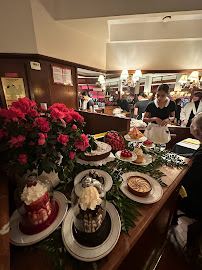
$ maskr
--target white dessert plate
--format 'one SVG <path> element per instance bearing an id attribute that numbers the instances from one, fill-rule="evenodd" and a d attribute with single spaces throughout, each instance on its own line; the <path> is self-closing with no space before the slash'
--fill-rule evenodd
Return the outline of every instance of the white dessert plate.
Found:
<path id="1" fill-rule="evenodd" d="M 63 242 L 67 250 L 71 255 L 79 260 L 89 262 L 96 261 L 104 257 L 112 251 L 112 250 L 115 246 L 119 238 L 121 230 L 121 224 L 119 215 L 115 207 L 111 203 L 107 202 L 106 203 L 106 209 L 111 219 L 111 230 L 109 235 L 105 241 L 100 245 L 95 247 L 87 247 L 80 244 L 75 240 L 72 229 L 73 223 L 73 210 L 71 209 L 68 211 L 63 223 L 62 228 L 62 236 Z"/>
<path id="2" fill-rule="evenodd" d="M 138 139 L 132 139 L 127 133 L 124 137 L 127 141 L 134 142 L 142 142 L 146 140 L 148 139 L 144 136 Z"/>
<path id="3" fill-rule="evenodd" d="M 96 169 L 92 169 L 93 170 L 94 170 L 104 178 L 104 183 L 105 191 L 107 192 L 111 189 L 113 182 L 112 177 L 106 172 L 102 170 Z M 83 171 L 78 174 L 75 178 L 74 181 L 74 185 L 75 185 L 80 182 L 82 178 L 86 176 L 91 170 L 91 169 L 89 169 L 84 171 Z"/>
<path id="4" fill-rule="evenodd" d="M 153 143 L 152 142 L 152 146 L 145 146 L 142 142 L 141 146 L 145 147 L 146 149 L 155 148 L 155 144 Z"/>
<path id="5" fill-rule="evenodd" d="M 20 217 L 18 212 L 16 209 L 15 211 L 11 217 L 10 222 L 10 240 L 13 245 L 20 246 L 28 246 L 36 243 L 42 240 L 48 236 L 54 231 L 56 230 L 63 220 L 66 214 L 68 205 L 67 200 L 64 194 L 60 192 L 56 191 L 54 191 L 53 199 L 55 199 L 59 205 L 59 209 L 58 214 L 56 218 L 50 226 L 42 231 L 42 232 L 31 235 L 27 235 L 22 233 L 19 228 L 19 217 Z"/>
<path id="6" fill-rule="evenodd" d="M 156 202 L 160 200 L 163 194 L 163 192 L 162 188 L 158 182 L 153 178 L 150 176 L 149 175 L 138 172 L 127 172 L 129 173 L 124 173 L 122 176 L 123 182 L 121 186 L 120 187 L 121 191 L 129 198 L 134 201 L 145 204 L 151 204 Z M 143 197 L 140 197 L 133 194 L 128 190 L 127 183 L 127 179 L 132 176 L 139 176 L 145 178 L 151 184 L 152 188 L 151 192 L 147 196 Z"/>
<path id="7" fill-rule="evenodd" d="M 120 159 L 119 160 L 128 162 L 135 161 L 137 159 L 137 155 L 133 153 L 132 154 L 132 159 L 128 160 L 121 157 L 121 151 L 119 151 L 115 153 L 116 158 Z"/>
<path id="8" fill-rule="evenodd" d="M 136 165 L 145 166 L 151 163 L 152 163 L 153 159 L 152 161 L 152 156 L 150 155 L 144 154 L 143 161 L 141 163 L 137 163 L 134 161 L 135 162 L 131 162 L 131 163 Z"/>

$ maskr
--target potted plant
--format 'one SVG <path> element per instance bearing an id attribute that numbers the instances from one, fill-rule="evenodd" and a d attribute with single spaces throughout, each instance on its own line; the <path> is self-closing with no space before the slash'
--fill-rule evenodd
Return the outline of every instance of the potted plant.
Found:
<path id="1" fill-rule="evenodd" d="M 63 104 L 56 103 L 46 110 L 43 108 L 38 109 L 36 102 L 26 98 L 19 98 L 17 102 L 13 102 L 9 109 L 0 109 L 0 152 L 3 159 L 2 161 L 3 167 L 8 172 L 21 176 L 30 171 L 36 170 L 38 174 L 56 172 L 61 180 L 65 180 L 73 169 L 75 156 L 86 149 L 89 145 L 88 136 L 83 133 L 84 119 L 80 114 L 72 109 L 69 109 Z"/>

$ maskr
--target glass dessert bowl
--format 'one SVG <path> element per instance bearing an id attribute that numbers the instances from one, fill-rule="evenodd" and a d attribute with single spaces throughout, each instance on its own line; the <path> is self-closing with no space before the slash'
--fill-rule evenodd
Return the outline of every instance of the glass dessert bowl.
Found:
<path id="1" fill-rule="evenodd" d="M 27 183 L 16 190 L 15 196 L 15 200 L 17 209 L 20 216 L 20 222 L 19 227 L 22 232 L 26 234 L 33 234 L 38 233 L 42 231 L 52 224 L 56 217 L 57 216 L 59 207 L 53 198 L 53 187 L 51 181 L 46 177 L 40 177 L 40 180 L 37 176 L 37 174 L 30 174 L 27 178 Z"/>
<path id="2" fill-rule="evenodd" d="M 71 195 L 71 199 L 73 212 L 73 233 L 77 241 L 81 244 L 88 246 L 95 246 L 100 244 L 106 239 L 105 236 L 109 234 L 106 231 L 108 226 L 106 226 L 106 193 L 102 184 L 98 180 L 93 178 L 89 176 L 85 176 L 74 188 Z"/>

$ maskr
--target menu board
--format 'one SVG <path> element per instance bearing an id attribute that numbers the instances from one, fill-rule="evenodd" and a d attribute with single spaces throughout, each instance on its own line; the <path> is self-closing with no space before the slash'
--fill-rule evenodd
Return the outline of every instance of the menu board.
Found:
<path id="1" fill-rule="evenodd" d="M 24 98 L 26 96 L 25 93 L 23 78 L 12 78 L 2 77 L 1 80 L 4 93 L 7 106 L 7 107 L 11 106 L 12 102 L 17 101 L 19 97 L 20 98 Z"/>
<path id="2" fill-rule="evenodd" d="M 55 66 L 52 67 L 53 71 L 53 82 L 57 84 L 68 85 L 73 86 L 72 79 L 71 69 L 63 68 Z"/>

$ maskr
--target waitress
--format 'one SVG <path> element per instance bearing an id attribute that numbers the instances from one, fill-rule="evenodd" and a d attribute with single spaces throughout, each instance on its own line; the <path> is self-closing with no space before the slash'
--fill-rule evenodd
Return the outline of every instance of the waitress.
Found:
<path id="1" fill-rule="evenodd" d="M 157 144 L 161 144 L 168 143 L 171 139 L 170 133 L 167 124 L 175 120 L 175 103 L 168 98 L 169 92 L 169 86 L 166 84 L 162 84 L 158 87 L 157 91 L 157 95 L 156 99 L 148 104 L 144 115 L 143 121 L 149 124 L 146 130 L 145 131 L 145 135 L 147 139 Z"/>
<path id="2" fill-rule="evenodd" d="M 92 99 L 88 93 L 87 92 L 83 92 L 82 95 L 85 103 L 86 100 L 87 105 L 86 103 L 87 111 L 92 112 L 94 112 L 94 103 Z"/>

